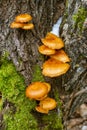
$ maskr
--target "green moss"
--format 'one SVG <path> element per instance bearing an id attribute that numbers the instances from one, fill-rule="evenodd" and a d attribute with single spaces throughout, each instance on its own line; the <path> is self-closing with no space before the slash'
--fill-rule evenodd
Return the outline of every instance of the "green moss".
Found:
<path id="1" fill-rule="evenodd" d="M 83 28 L 83 24 L 87 16 L 87 12 L 85 8 L 79 8 L 78 12 L 76 12 L 78 13 L 73 15 L 73 20 L 75 21 L 74 26 L 74 27 L 79 29 L 80 32 L 82 32 Z"/>
<path id="2" fill-rule="evenodd" d="M 7 102 L 10 102 L 11 106 L 9 106 L 9 107 L 5 109 L 4 118 L 5 126 L 5 130 L 38 130 L 38 126 L 37 121 L 33 115 L 31 113 L 33 109 L 34 111 L 35 105 L 36 107 L 36 102 L 31 100 L 27 99 L 25 95 L 25 86 L 26 88 L 23 77 L 16 71 L 15 67 L 12 62 L 9 61 L 5 58 L 1 60 L 0 73 L 0 91 L 2 94 L 2 106 L 3 106 L 3 104 L 7 99 Z M 1 107 L 2 111 L 4 107 Z"/>
<path id="3" fill-rule="evenodd" d="M 48 115 L 44 115 L 43 117 L 44 125 L 45 123 L 44 130 L 48 129 L 46 130 L 63 130 L 62 119 L 61 121 L 61 116 L 59 116 L 57 112 L 53 111 L 51 111 L 51 113 L 50 111 Z"/>
<path id="4" fill-rule="evenodd" d="M 39 65 L 35 65 L 33 69 L 33 73 L 32 82 L 40 81 L 44 82 L 44 78 L 42 74 L 41 69 Z"/>
<path id="5" fill-rule="evenodd" d="M 59 98 L 58 92 L 55 88 L 54 95 L 54 97 L 57 102 L 58 106 L 55 112 L 55 110 L 50 111 L 48 114 L 41 114 L 40 118 L 42 125 L 43 126 L 45 127 L 41 129 L 46 130 L 63 130 L 62 117 L 62 113 L 61 106 L 62 106 L 61 102 Z M 41 71 L 40 67 L 37 65 L 35 65 L 34 68 L 32 82 L 39 81 L 40 81 L 44 82 L 44 78 Z M 59 111 L 61 112 L 58 112 Z"/>
<path id="6" fill-rule="evenodd" d="M 3 103 L 7 100 L 11 105 L 7 108 L 6 108 L 3 119 L 5 124 L 5 130 L 39 130 L 37 121 L 33 115 L 32 114 L 34 111 L 36 105 L 36 101 L 27 99 L 25 95 L 25 88 L 26 88 L 23 77 L 16 71 L 15 67 L 12 62 L 8 61 L 5 57 L 2 61 L 1 59 L 0 74 L 0 90 L 2 94 L 2 100 L 1 107 L 0 107 L 3 111 Z M 62 120 L 61 103 L 59 99 L 57 90 L 55 90 L 54 95 L 55 100 L 57 101 L 58 105 L 57 109 L 55 110 L 50 111 L 48 114 L 43 114 L 37 113 L 40 114 L 40 118 L 41 122 L 40 122 L 42 126 L 44 126 L 43 130 L 61 130 L 63 129 Z M 44 81 L 44 78 L 41 72 L 40 66 L 36 65 L 35 64 L 33 72 L 32 82 L 39 81 Z M 60 112 L 57 111 L 60 110 Z"/>
<path id="7" fill-rule="evenodd" d="M 54 97 L 57 102 L 57 109 L 55 110 L 50 111 L 48 115 L 44 115 L 42 121 L 43 119 L 44 124 L 46 124 L 44 128 L 44 130 L 63 130 L 62 117 L 62 109 L 61 108 L 62 104 L 59 98 L 58 92 L 56 88 L 54 92 Z"/>

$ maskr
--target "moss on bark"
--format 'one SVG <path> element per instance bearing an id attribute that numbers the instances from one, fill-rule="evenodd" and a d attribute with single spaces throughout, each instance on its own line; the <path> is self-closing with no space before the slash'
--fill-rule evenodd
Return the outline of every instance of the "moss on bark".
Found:
<path id="1" fill-rule="evenodd" d="M 51 129 L 56 130 L 61 130 L 63 129 L 62 120 L 61 104 L 58 96 L 58 92 L 56 90 L 54 97 L 56 100 L 58 104 L 56 110 L 50 111 L 47 115 L 38 113 L 40 117 L 40 120 L 42 120 L 42 126 L 44 126 L 44 128 L 40 126 L 39 122 L 32 113 L 36 113 L 35 111 L 36 101 L 27 99 L 25 95 L 25 91 L 26 85 L 25 85 L 23 77 L 17 72 L 15 67 L 12 62 L 8 60 L 8 59 L 4 57 L 5 58 L 1 59 L 0 72 L 0 91 L 2 95 L 0 106 L 1 111 L 0 115 L 1 113 L 3 115 L 4 129 L 5 130 L 25 130 L 38 130 L 40 129 L 47 130 Z M 41 70 L 39 66 L 37 65 L 36 64 L 32 81 L 44 81 L 44 79 L 41 73 Z M 60 110 L 60 112 L 57 111 Z"/>

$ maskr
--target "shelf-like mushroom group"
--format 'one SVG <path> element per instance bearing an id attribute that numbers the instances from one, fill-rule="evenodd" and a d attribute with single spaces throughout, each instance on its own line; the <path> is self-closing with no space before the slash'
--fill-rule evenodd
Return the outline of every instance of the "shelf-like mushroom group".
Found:
<path id="1" fill-rule="evenodd" d="M 34 28 L 34 24 L 29 22 L 33 19 L 32 18 L 31 15 L 26 13 L 24 14 L 19 14 L 19 15 L 15 17 L 15 19 L 10 25 L 11 28 L 20 28 L 25 30 L 29 30 Z"/>
<path id="2" fill-rule="evenodd" d="M 68 56 L 62 48 L 64 47 L 64 43 L 61 38 L 57 37 L 56 35 L 49 32 L 50 33 L 47 33 L 46 37 L 41 39 L 43 45 L 39 46 L 39 48 L 38 49 L 41 54 L 49 56 L 48 60 L 47 60 L 43 63 L 42 70 L 42 74 L 45 76 L 52 77 L 56 77 L 61 75 L 67 72 L 70 67 L 69 63 L 66 62 L 70 62 L 70 58 Z M 26 89 L 26 97 L 33 100 L 39 101 L 39 103 L 35 108 L 38 112 L 47 114 L 49 111 L 55 109 L 57 105 L 57 101 L 56 103 L 55 99 L 49 97 L 48 94 L 49 93 L 51 89 L 51 85 L 49 83 L 37 81 L 30 84 Z M 30 22 L 32 19 L 31 15 L 30 15 L 26 13 L 25 14 L 21 14 L 15 17 L 15 20 L 11 23 L 10 27 L 13 28 L 19 28 L 27 30 L 33 29 L 34 27 L 33 23 L 30 23 Z"/>
<path id="3" fill-rule="evenodd" d="M 52 98 L 48 97 L 48 93 L 49 93 L 51 89 L 51 85 L 49 83 L 37 81 L 38 82 L 34 82 L 29 85 L 26 89 L 26 96 L 27 98 L 39 101 L 39 105 L 35 107 L 36 111 L 37 111 L 41 113 L 48 113 L 49 111 L 50 110 L 55 109 L 56 105 L 57 105 L 56 101 Z"/>
<path id="4" fill-rule="evenodd" d="M 41 54 L 49 56 L 50 58 L 43 63 L 42 70 L 42 74 L 45 76 L 52 77 L 56 77 L 66 73 L 70 67 L 70 65 L 66 62 L 70 62 L 70 58 L 68 56 L 64 51 L 62 48 L 64 47 L 64 43 L 61 38 L 57 37 L 56 35 L 49 32 L 50 33 L 47 33 L 46 37 L 41 39 L 41 40 L 43 44 L 44 45 L 39 46 L 39 48 L 38 49 Z"/>
<path id="5" fill-rule="evenodd" d="M 56 77 L 66 73 L 70 67 L 69 63 L 66 62 L 70 62 L 70 58 L 68 56 L 62 48 L 64 47 L 64 43 L 61 38 L 57 37 L 56 35 L 51 33 L 47 33 L 46 37 L 41 39 L 41 40 L 43 44 L 44 45 L 39 46 L 38 49 L 41 54 L 48 56 L 48 60 L 47 60 L 43 63 L 42 70 L 42 74 L 45 76 L 52 77 Z M 56 103 L 55 99 L 48 97 L 48 94 L 51 89 L 51 88 L 50 84 L 45 82 L 41 82 L 37 81 L 38 82 L 34 82 L 29 85 L 26 89 L 26 97 L 30 98 L 31 99 L 39 101 L 39 103 L 35 108 L 37 112 L 48 114 L 49 111 L 55 109 L 57 105 L 57 101 Z"/>

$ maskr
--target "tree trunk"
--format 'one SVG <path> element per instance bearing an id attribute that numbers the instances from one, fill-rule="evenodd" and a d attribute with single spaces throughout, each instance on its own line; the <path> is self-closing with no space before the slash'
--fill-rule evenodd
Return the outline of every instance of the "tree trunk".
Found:
<path id="1" fill-rule="evenodd" d="M 65 0 L 48 0 L 50 1 L 44 0 L 22 0 L 24 1 L 11 0 L 5 1 L 7 0 L 1 0 L 0 3 L 0 13 L 1 19 L 0 17 L 1 22 L 0 31 L 0 51 L 1 57 L 5 52 L 9 53 L 9 60 L 13 60 L 12 61 L 16 67 L 17 71 L 18 71 L 24 76 L 26 85 L 30 84 L 32 80 L 33 74 L 33 69 L 35 65 L 39 65 L 41 67 L 44 60 L 41 56 L 38 51 L 38 46 L 42 44 L 41 42 L 41 38 L 45 36 L 47 32 L 51 31 L 53 25 L 63 13 L 64 6 L 64 2 Z M 83 103 L 87 102 L 87 83 L 86 79 L 87 75 L 87 36 L 86 38 L 87 30 L 87 12 L 85 11 L 87 8 L 87 2 L 84 0 L 83 1 L 79 0 L 76 1 L 72 0 L 66 0 L 66 5 L 65 11 L 63 17 L 63 19 L 60 30 L 61 32 L 61 36 L 65 43 L 65 50 L 68 54 L 71 59 L 71 66 L 69 71 L 63 76 L 56 78 L 51 78 L 53 79 L 47 78 L 45 76 L 45 80 L 50 82 L 53 86 L 51 94 L 52 95 L 54 91 L 54 87 L 58 89 L 61 93 L 60 95 L 64 94 L 64 106 L 64 112 L 63 110 L 64 118 L 64 125 L 66 130 L 68 130 L 68 125 L 69 119 L 75 118 L 75 113 L 77 109 Z M 32 30 L 27 30 L 29 31 L 18 29 L 11 29 L 10 26 L 11 23 L 17 15 L 22 13 L 30 13 L 33 18 L 32 22 L 34 25 L 34 29 Z"/>
<path id="2" fill-rule="evenodd" d="M 48 32 L 52 30 L 52 27 L 55 22 L 56 24 L 56 22 L 60 16 L 62 16 L 64 9 L 64 1 L 62 0 L 48 0 L 50 1 L 44 0 L 25 0 L 21 1 L 15 0 L 1 0 L 0 3 L 0 13 L 1 19 L 0 17 L 1 22 L 0 31 L 0 51 L 1 57 L 6 54 L 8 54 L 7 58 L 8 56 L 9 61 L 12 61 L 16 68 L 18 72 L 24 76 L 26 86 L 30 84 L 32 81 L 34 70 L 35 65 L 37 65 L 41 68 L 44 58 L 38 51 L 38 46 L 42 44 L 41 42 L 41 38 L 43 38 L 47 33 Z M 12 115 L 7 119 L 6 117 L 7 122 L 7 126 L 6 126 L 1 125 L 3 124 L 2 115 L 6 112 L 2 112 L 5 110 L 8 111 L 7 108 L 9 108 L 10 110 L 8 117 L 9 116 L 11 111 L 11 106 L 13 105 L 12 112 L 13 110 L 16 116 L 17 112 L 16 113 L 15 109 L 19 109 L 19 117 L 20 115 L 20 109 L 18 108 L 18 104 L 16 104 L 16 108 L 13 106 L 15 106 L 13 102 L 10 102 L 10 106 L 9 103 L 9 99 L 6 99 L 6 101 L 4 101 L 4 105 L 5 104 L 3 109 L 0 113 L 0 120 L 2 120 L 2 122 L 0 125 L 1 128 L 0 129 L 5 130 L 5 127 L 6 127 L 6 130 L 19 129 L 17 130 L 24 129 L 29 130 L 33 129 L 36 130 L 34 124 L 31 126 L 30 124 L 32 124 L 32 119 L 31 122 L 28 118 L 29 123 L 31 123 L 26 127 L 28 128 L 21 128 L 24 126 L 19 127 L 15 126 L 15 128 L 12 126 L 16 123 L 12 122 L 11 121 L 9 126 L 9 123 L 10 117 L 13 118 Z M 10 28 L 10 24 L 14 21 L 15 17 L 19 14 L 24 14 L 22 13 L 27 13 L 31 15 L 33 17 L 32 22 L 34 25 L 34 29 L 32 30 L 28 30 L 28 31 L 20 29 L 14 29 Z M 55 129 L 55 130 L 58 129 L 59 126 L 55 125 L 57 128 L 53 128 L 54 126 L 53 124 L 52 128 L 51 127 L 51 126 L 53 122 L 55 123 L 54 119 L 52 118 L 53 116 L 51 118 L 52 121 L 45 119 L 48 121 L 44 122 L 41 120 L 42 116 L 37 113 L 33 111 L 34 112 L 33 113 L 38 120 L 38 129 L 45 130 L 47 129 L 47 125 L 49 124 L 49 129 Z M 55 87 L 57 83 L 61 85 L 61 79 L 60 77 L 57 81 L 54 79 L 46 78 L 44 77 L 46 81 L 49 81 L 53 87 L 50 95 L 53 97 L 54 95 L 54 87 Z M 52 114 L 56 116 L 55 117 L 57 116 L 57 112 L 55 110 Z M 0 87 L 1 94 L 3 94 L 3 93 Z M 27 107 L 25 106 L 20 106 L 23 107 L 26 109 Z M 30 111 L 30 115 L 31 115 L 32 111 Z M 21 105 L 23 104 L 24 105 L 24 104 L 22 101 Z M 63 128 L 60 125 L 61 129 Z M 60 122 L 59 118 L 58 121 L 59 122 Z M 25 102 L 27 102 L 26 99 Z M 28 116 L 30 118 L 32 117 L 30 116 L 30 117 Z M 27 104 L 29 107 L 28 103 Z M 50 113 L 49 116 L 50 118 Z M 11 119 L 14 120 L 16 119 Z"/>
<path id="3" fill-rule="evenodd" d="M 61 5 L 62 1 L 55 0 L 45 1 L 47 0 L 41 1 L 36 0 L 34 1 L 29 1 L 31 0 L 25 1 L 27 0 L 18 2 L 18 1 L 15 0 L 13 2 L 12 0 L 8 1 L 4 0 L 4 1 L 1 0 L 0 4 L 1 10 L 0 12 L 1 14 L 0 40 L 1 44 L 0 45 L 0 52 L 5 53 L 3 52 L 8 51 L 10 55 L 10 57 L 15 65 L 17 69 L 17 70 L 21 72 L 25 78 L 26 84 L 28 84 L 31 82 L 32 76 L 32 71 L 33 65 L 38 64 L 40 64 L 40 55 L 38 52 L 38 47 L 41 43 L 40 39 L 45 36 L 45 34 L 51 30 L 53 23 L 62 15 L 62 11 L 61 13 L 59 13 L 60 11 L 56 8 L 61 8 L 60 3 Z M 32 23 L 33 21 L 34 27 L 35 25 L 34 29 L 29 31 L 25 31 L 20 29 L 11 29 L 10 26 L 11 23 L 14 19 L 16 15 L 17 15 L 23 13 L 29 13 L 33 18 Z M 59 3 L 59 7 L 58 5 Z"/>

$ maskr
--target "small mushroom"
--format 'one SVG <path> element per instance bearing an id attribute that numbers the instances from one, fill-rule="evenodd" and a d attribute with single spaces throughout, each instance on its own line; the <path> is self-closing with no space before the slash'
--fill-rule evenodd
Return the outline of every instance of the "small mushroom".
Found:
<path id="1" fill-rule="evenodd" d="M 21 28 L 25 25 L 22 23 L 18 23 L 14 21 L 14 22 L 11 23 L 10 27 L 13 28 Z"/>
<path id="2" fill-rule="evenodd" d="M 40 106 L 36 106 L 35 108 L 37 112 L 44 113 L 44 114 L 48 114 L 49 111 L 44 109 L 41 107 Z"/>
<path id="3" fill-rule="evenodd" d="M 41 82 L 37 81 L 39 82 L 34 82 L 27 87 L 26 90 L 26 97 L 31 98 L 29 99 L 41 100 L 46 97 L 49 91 L 49 88 L 47 84 L 44 83 L 46 82 Z"/>
<path id="4" fill-rule="evenodd" d="M 67 63 L 62 62 L 51 58 L 49 59 L 43 63 L 43 67 L 41 68 L 43 68 L 42 73 L 44 76 L 52 77 L 56 77 L 61 75 L 67 72 L 70 67 L 71 66 Z"/>
<path id="5" fill-rule="evenodd" d="M 39 106 L 45 110 L 49 110 L 47 111 L 55 109 L 57 105 L 57 102 L 52 98 L 48 97 L 40 101 Z"/>
<path id="6" fill-rule="evenodd" d="M 64 43 L 61 38 L 57 37 L 56 35 L 51 33 L 47 33 L 46 37 L 41 39 L 42 43 L 46 46 L 47 46 L 52 49 L 62 49 L 60 48 L 64 47 Z"/>
<path id="7" fill-rule="evenodd" d="M 26 24 L 23 24 L 25 25 L 21 28 L 25 30 L 29 30 L 34 28 L 34 24 L 30 23 Z"/>
<path id="8" fill-rule="evenodd" d="M 16 15 L 15 22 L 25 23 L 31 21 L 29 20 L 33 20 L 32 19 L 31 15 L 30 15 L 26 13 L 24 14 L 19 14 L 17 17 Z"/>
<path id="9" fill-rule="evenodd" d="M 52 58 L 60 61 L 61 61 L 65 63 L 66 62 L 70 62 L 70 58 L 68 56 L 64 51 L 65 50 L 60 49 L 62 50 L 58 50 L 55 54 L 49 56 Z"/>
<path id="10" fill-rule="evenodd" d="M 56 53 L 56 50 L 50 48 L 44 45 L 41 45 L 41 47 L 40 45 L 38 49 L 41 54 L 46 55 L 51 55 Z"/>

